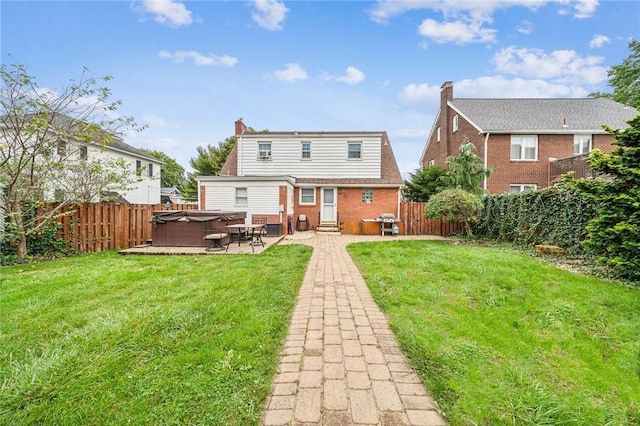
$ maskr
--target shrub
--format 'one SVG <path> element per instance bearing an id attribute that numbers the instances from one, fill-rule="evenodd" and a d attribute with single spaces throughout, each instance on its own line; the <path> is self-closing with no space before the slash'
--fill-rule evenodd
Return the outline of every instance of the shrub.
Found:
<path id="1" fill-rule="evenodd" d="M 466 235 L 472 235 L 472 225 L 477 222 L 482 213 L 483 205 L 480 197 L 462 189 L 448 189 L 432 196 L 425 206 L 425 217 L 430 218 L 441 218 L 445 220 L 450 220 L 462 222 Z"/>

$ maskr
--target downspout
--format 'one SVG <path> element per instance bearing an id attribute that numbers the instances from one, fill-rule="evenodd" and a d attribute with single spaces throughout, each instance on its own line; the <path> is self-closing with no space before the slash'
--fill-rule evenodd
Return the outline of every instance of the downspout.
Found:
<path id="1" fill-rule="evenodd" d="M 484 169 L 486 170 L 488 166 L 488 139 L 490 135 L 489 131 L 488 133 L 485 134 L 484 143 L 484 151 L 483 155 L 484 159 Z M 486 174 L 483 180 L 483 188 L 486 192 L 487 190 L 487 177 Z"/>

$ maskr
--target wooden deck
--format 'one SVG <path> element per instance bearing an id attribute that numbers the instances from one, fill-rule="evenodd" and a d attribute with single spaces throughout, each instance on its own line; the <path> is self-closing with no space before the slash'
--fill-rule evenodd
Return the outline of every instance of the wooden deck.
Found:
<path id="1" fill-rule="evenodd" d="M 225 251 L 226 245 L 220 250 L 207 251 L 205 247 L 158 247 L 150 244 L 140 245 L 132 248 L 120 250 L 118 254 L 127 255 L 207 255 L 252 254 L 260 254 L 283 239 L 284 236 L 275 237 L 263 236 L 264 247 L 260 245 L 254 246 L 254 252 L 252 252 L 252 246 L 247 242 L 242 242 L 239 246 L 237 242 L 232 242 L 229 246 L 227 251 Z"/>

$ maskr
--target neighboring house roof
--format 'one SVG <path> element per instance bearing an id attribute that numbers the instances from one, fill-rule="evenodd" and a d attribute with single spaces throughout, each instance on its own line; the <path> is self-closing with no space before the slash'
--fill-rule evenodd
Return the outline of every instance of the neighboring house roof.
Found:
<path id="1" fill-rule="evenodd" d="M 339 184 L 344 185 L 366 185 L 395 186 L 402 185 L 403 181 L 391 146 L 386 132 L 359 131 L 333 132 L 275 132 L 264 131 L 260 132 L 253 132 L 245 135 L 254 137 L 263 135 L 272 138 L 283 137 L 318 138 L 320 142 L 322 137 L 333 137 L 363 135 L 375 136 L 379 136 L 381 140 L 381 169 L 380 178 L 295 178 L 296 184 L 318 184 L 335 185 Z M 237 167 L 237 142 L 234 146 L 220 172 L 220 176 L 235 176 L 238 174 Z"/>
<path id="2" fill-rule="evenodd" d="M 109 142 L 103 146 L 113 151 L 117 151 L 127 153 L 127 154 L 160 164 L 164 164 L 163 161 L 153 156 L 133 147 L 122 141 L 120 137 L 112 135 Z M 51 126 L 60 129 L 66 130 L 72 136 L 74 132 L 78 131 L 80 125 L 83 121 L 61 114 L 56 114 L 51 121 Z M 107 131 L 101 130 L 102 134 L 106 135 Z M 94 143 L 95 145 L 100 146 L 100 144 Z"/>
<path id="3" fill-rule="evenodd" d="M 601 126 L 605 124 L 615 129 L 623 129 L 628 127 L 626 121 L 638 115 L 638 111 L 631 108 L 605 98 L 559 99 L 475 99 L 455 98 L 448 101 L 448 105 L 462 116 L 482 133 L 516 133 L 531 132 L 540 134 L 565 133 L 607 133 Z"/>

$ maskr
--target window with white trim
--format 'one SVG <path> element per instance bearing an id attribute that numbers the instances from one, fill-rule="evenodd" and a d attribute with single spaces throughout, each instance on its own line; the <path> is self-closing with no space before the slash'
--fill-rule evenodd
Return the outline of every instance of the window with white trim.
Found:
<path id="1" fill-rule="evenodd" d="M 238 206 L 247 206 L 248 204 L 248 197 L 247 188 L 245 187 L 238 187 L 236 188 L 235 189 L 235 205 Z"/>
<path id="2" fill-rule="evenodd" d="M 530 190 L 534 190 L 537 189 L 537 185 L 533 184 L 511 184 L 509 190 L 510 193 L 518 193 Z"/>
<path id="3" fill-rule="evenodd" d="M 141 176 L 143 171 L 142 162 L 141 160 L 136 160 L 136 174 L 137 176 Z"/>
<path id="4" fill-rule="evenodd" d="M 431 159 L 430 161 L 429 159 L 428 166 L 428 167 L 432 167 L 435 166 L 435 159 Z"/>
<path id="5" fill-rule="evenodd" d="M 300 188 L 300 204 L 303 205 L 315 205 L 315 196 L 316 192 L 315 188 L 308 188 L 302 187 L 304 188 Z"/>
<path id="6" fill-rule="evenodd" d="M 441 127 L 438 127 L 437 130 L 437 142 L 440 142 L 441 140 Z"/>
<path id="7" fill-rule="evenodd" d="M 88 157 L 88 147 L 85 145 L 81 145 L 80 148 L 79 156 L 81 160 L 86 160 Z"/>
<path id="8" fill-rule="evenodd" d="M 362 143 L 358 142 L 354 142 L 352 143 L 348 143 L 348 159 L 361 159 L 362 157 Z"/>
<path id="9" fill-rule="evenodd" d="M 512 135 L 511 138 L 510 160 L 537 160 L 538 156 L 538 138 L 534 135 Z"/>
<path id="10" fill-rule="evenodd" d="M 259 142 L 258 145 L 258 153 L 257 158 L 260 160 L 271 160 L 272 158 L 272 143 L 270 142 Z"/>
<path id="11" fill-rule="evenodd" d="M 589 153 L 592 147 L 591 144 L 591 135 L 583 134 L 574 134 L 573 155 L 577 155 Z"/>
<path id="12" fill-rule="evenodd" d="M 362 202 L 365 203 L 370 204 L 368 203 L 373 203 L 373 189 L 368 188 L 364 188 L 363 190 L 362 188 Z"/>
<path id="13" fill-rule="evenodd" d="M 302 142 L 301 145 L 301 158 L 304 159 L 311 159 L 311 143 L 309 142 Z"/>
<path id="14" fill-rule="evenodd" d="M 452 131 L 455 132 L 458 130 L 459 121 L 459 117 L 457 114 L 453 116 L 453 121 L 452 126 L 453 124 Z"/>

